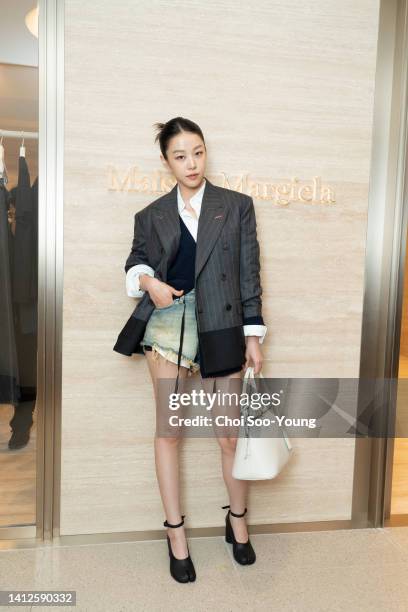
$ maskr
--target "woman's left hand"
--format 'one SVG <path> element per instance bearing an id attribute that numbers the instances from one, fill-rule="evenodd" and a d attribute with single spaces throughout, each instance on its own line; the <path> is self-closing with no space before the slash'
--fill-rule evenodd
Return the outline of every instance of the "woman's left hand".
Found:
<path id="1" fill-rule="evenodd" d="M 243 367 L 244 371 L 249 367 L 254 367 L 254 374 L 259 374 L 262 368 L 263 361 L 263 357 L 261 349 L 259 343 L 259 337 L 255 336 L 248 336 L 246 339 L 246 350 L 245 355 L 246 361 Z"/>

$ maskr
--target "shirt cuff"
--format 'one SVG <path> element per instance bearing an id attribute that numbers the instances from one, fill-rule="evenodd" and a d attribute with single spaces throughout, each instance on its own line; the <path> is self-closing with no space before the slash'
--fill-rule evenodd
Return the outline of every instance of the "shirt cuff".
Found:
<path id="1" fill-rule="evenodd" d="M 144 296 L 145 290 L 140 289 L 139 282 L 139 276 L 142 274 L 147 274 L 154 277 L 154 270 L 150 266 L 143 264 L 139 264 L 132 267 L 127 271 L 126 276 L 126 292 L 129 297 L 140 298 Z"/>
<path id="2" fill-rule="evenodd" d="M 262 344 L 264 340 L 267 331 L 267 327 L 264 325 L 244 325 L 243 327 L 245 336 L 258 336 L 259 338 L 259 344 Z"/>

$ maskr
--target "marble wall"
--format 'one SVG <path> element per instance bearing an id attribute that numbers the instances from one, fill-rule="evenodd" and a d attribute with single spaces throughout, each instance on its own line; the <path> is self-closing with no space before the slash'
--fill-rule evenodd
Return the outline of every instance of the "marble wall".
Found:
<path id="1" fill-rule="evenodd" d="M 112 350 L 116 337 L 137 302 L 126 296 L 123 266 L 131 247 L 134 213 L 156 199 L 157 194 L 119 187 L 112 179 L 112 168 L 122 179 L 133 169 L 149 178 L 163 172 L 152 124 L 181 114 L 201 125 L 208 144 L 208 177 L 218 183 L 223 176 L 233 184 L 243 175 L 261 184 L 311 183 L 316 175 L 331 192 L 334 203 L 254 198 L 261 252 L 264 317 L 268 330 L 264 345 L 264 376 L 319 377 L 358 377 L 364 275 L 364 265 L 379 7 L 378 1 L 259 0 L 255 2 L 159 0 L 85 3 L 78 0 L 66 0 L 64 272 L 61 512 L 61 535 L 160 529 L 164 518 L 153 466 L 154 401 L 144 356 L 123 357 Z M 295 458 L 277 480 L 251 483 L 248 521 L 253 524 L 349 519 L 351 510 L 354 444 L 347 439 L 294 439 Z M 187 439 L 181 451 L 183 506 L 190 527 L 221 526 L 225 520 L 222 505 L 227 503 L 217 442 L 211 439 Z"/>

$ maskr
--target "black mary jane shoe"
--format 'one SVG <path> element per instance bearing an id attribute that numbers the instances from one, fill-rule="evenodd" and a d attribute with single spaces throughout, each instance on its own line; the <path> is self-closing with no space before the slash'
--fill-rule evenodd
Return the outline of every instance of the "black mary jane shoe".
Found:
<path id="1" fill-rule="evenodd" d="M 237 542 L 230 520 L 230 515 L 237 517 L 243 517 L 247 511 L 247 507 L 242 514 L 237 514 L 229 510 L 226 516 L 226 522 L 225 541 L 233 544 L 233 555 L 235 560 L 242 565 L 249 565 L 254 563 L 256 559 L 256 555 L 249 538 L 246 543 Z M 230 506 L 229 505 L 221 507 L 224 509 L 230 508 Z"/>
<path id="2" fill-rule="evenodd" d="M 182 583 L 192 582 L 196 580 L 196 575 L 194 566 L 187 545 L 188 555 L 185 559 L 179 559 L 174 556 L 171 546 L 171 542 L 169 537 L 167 534 L 167 538 L 170 561 L 170 573 L 175 580 Z M 162 524 L 166 527 L 175 528 L 182 526 L 184 522 L 185 515 L 182 515 L 182 521 L 176 525 L 170 524 L 167 520 Z"/>

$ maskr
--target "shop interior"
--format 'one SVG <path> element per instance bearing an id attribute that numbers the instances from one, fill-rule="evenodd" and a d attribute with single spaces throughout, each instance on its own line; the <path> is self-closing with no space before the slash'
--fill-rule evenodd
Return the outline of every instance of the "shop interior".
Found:
<path id="1" fill-rule="evenodd" d="M 38 114 L 39 110 L 38 63 L 38 10 L 32 0 L 10 4 L 2 14 L 0 25 L 0 73 L 1 93 L 0 118 L 0 379 L 0 528 L 36 524 L 36 412 L 37 378 L 38 224 Z"/>

